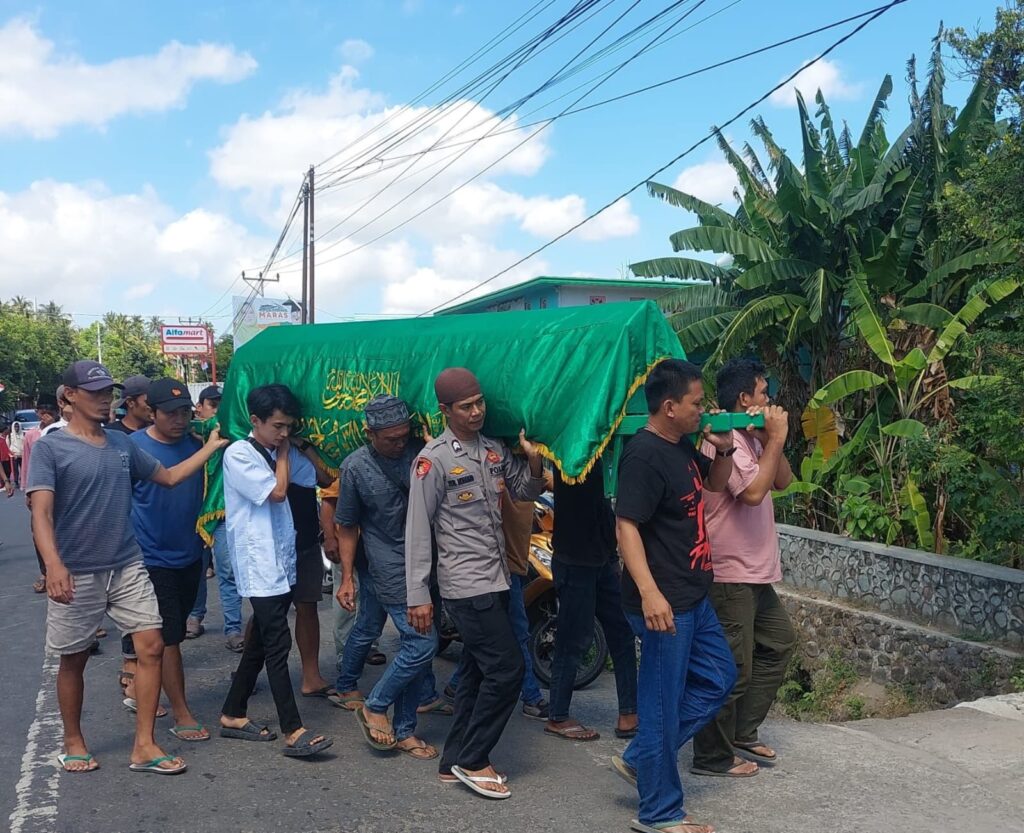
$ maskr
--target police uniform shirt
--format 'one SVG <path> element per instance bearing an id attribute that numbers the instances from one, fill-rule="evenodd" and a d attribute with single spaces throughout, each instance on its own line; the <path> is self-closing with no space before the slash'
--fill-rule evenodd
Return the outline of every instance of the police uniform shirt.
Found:
<path id="1" fill-rule="evenodd" d="M 514 500 L 533 501 L 544 491 L 544 478 L 532 476 L 528 460 L 514 455 L 502 442 L 479 434 L 475 441 L 461 441 L 447 428 L 439 437 L 427 445 L 413 463 L 406 527 L 406 568 L 408 603 L 411 607 L 430 603 L 431 530 L 436 538 L 438 553 L 437 576 L 442 598 L 458 599 L 507 590 L 509 585 L 500 503 L 507 491 Z"/>

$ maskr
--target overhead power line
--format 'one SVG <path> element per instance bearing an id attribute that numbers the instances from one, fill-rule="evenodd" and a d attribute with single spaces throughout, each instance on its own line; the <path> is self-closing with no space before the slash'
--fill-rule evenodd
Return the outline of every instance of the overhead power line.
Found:
<path id="1" fill-rule="evenodd" d="M 496 159 L 453 189 L 432 202 L 406 219 L 366 241 L 357 245 L 343 253 L 319 262 L 321 266 L 345 258 L 367 247 L 400 229 L 434 208 L 470 184 L 534 138 L 555 120 L 551 119 L 545 122 L 532 133 Z M 684 15 L 669 25 L 656 36 L 615 68 L 616 73 L 641 56 L 683 20 L 702 6 L 708 0 L 698 0 L 697 4 Z M 374 222 L 391 212 L 413 193 L 417 192 L 446 168 L 442 168 L 404 197 L 354 231 L 320 250 L 325 251 L 347 241 Z M 577 104 L 609 80 L 614 72 L 599 81 L 583 94 L 575 99 L 566 109 Z M 455 162 L 449 162 L 447 167 Z"/>
<path id="2" fill-rule="evenodd" d="M 448 300 L 425 311 L 416 317 L 421 317 L 441 309 L 499 278 L 579 229 L 618 202 L 634 192 L 713 138 L 714 129 L 686 149 L 587 216 L 568 229 L 486 279 L 457 294 Z M 800 67 L 762 95 L 739 111 L 717 128 L 719 131 L 730 126 L 793 80 L 802 72 L 820 61 L 893 8 L 909 0 L 893 0 L 884 6 L 878 8 L 868 17 L 817 55 L 814 59 Z"/>

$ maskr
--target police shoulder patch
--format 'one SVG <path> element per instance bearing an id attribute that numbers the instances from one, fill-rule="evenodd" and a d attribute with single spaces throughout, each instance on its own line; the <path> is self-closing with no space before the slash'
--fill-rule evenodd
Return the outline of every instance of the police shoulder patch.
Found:
<path id="1" fill-rule="evenodd" d="M 417 478 L 421 479 L 425 478 L 432 468 L 432 464 L 430 460 L 426 458 L 421 457 L 416 460 L 415 473 Z"/>

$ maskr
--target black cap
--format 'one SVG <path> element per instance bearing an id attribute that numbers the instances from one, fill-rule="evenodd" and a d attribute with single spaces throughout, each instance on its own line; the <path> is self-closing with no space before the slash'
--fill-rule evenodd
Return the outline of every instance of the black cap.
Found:
<path id="1" fill-rule="evenodd" d="M 150 407 L 167 412 L 176 410 L 182 407 L 192 407 L 193 403 L 187 386 L 183 383 L 171 378 L 160 378 L 152 382 L 148 389 L 147 402 Z"/>
<path id="2" fill-rule="evenodd" d="M 36 410 L 44 409 L 56 412 L 58 409 L 58 404 L 55 396 L 47 393 L 40 393 L 37 398 L 36 403 Z"/>
<path id="3" fill-rule="evenodd" d="M 199 404 L 206 400 L 218 400 L 222 399 L 222 390 L 216 385 L 212 385 L 203 389 L 200 393 L 198 398 Z"/>
<path id="4" fill-rule="evenodd" d="M 78 388 L 90 391 L 98 391 L 123 386 L 115 382 L 109 371 L 100 363 L 89 360 L 81 360 L 71 364 L 63 375 L 63 386 L 68 387 Z"/>

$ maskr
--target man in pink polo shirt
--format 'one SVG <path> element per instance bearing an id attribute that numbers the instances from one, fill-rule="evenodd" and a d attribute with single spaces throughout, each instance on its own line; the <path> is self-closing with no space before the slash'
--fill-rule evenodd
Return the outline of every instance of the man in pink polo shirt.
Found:
<path id="1" fill-rule="evenodd" d="M 777 752 L 758 739 L 758 730 L 775 699 L 795 643 L 795 634 L 788 616 L 772 585 L 783 578 L 771 491 L 784 488 L 794 479 L 783 450 L 788 431 L 788 415 L 781 407 L 770 404 L 764 364 L 754 359 L 734 359 L 723 365 L 716 378 L 718 405 L 725 410 L 743 413 L 765 413 L 765 428 L 734 432 L 733 468 L 726 491 L 705 493 L 707 534 L 711 545 L 714 583 L 709 594 L 737 664 L 738 680 L 728 701 L 715 718 L 694 737 L 693 774 L 747 778 L 758 773 L 758 764 L 775 764 Z"/>

